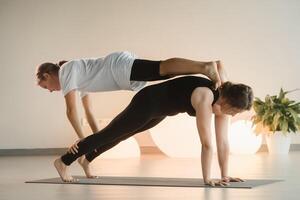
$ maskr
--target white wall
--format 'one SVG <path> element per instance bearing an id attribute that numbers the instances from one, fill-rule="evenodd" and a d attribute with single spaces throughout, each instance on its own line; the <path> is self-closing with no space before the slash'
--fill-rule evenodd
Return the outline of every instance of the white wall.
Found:
<path id="1" fill-rule="evenodd" d="M 11 148 L 35 148 L 64 147 L 72 142 L 76 137 L 66 118 L 63 98 L 60 93 L 49 93 L 35 86 L 34 74 L 36 65 L 45 61 L 53 61 L 83 57 L 93 57 L 102 56 L 117 50 L 126 50 L 134 52 L 143 58 L 154 59 L 163 59 L 177 56 L 200 60 L 223 59 L 231 80 L 248 84 L 253 87 L 256 96 L 260 97 L 278 92 L 280 87 L 287 89 L 293 89 L 299 87 L 300 61 L 299 57 L 300 47 L 300 1 L 294 0 L 254 0 L 250 1 L 234 0 L 230 1 L 180 0 L 112 0 L 108 1 L 50 0 L 0 0 L 0 76 L 1 98 L 0 109 L 0 149 Z M 111 92 L 95 95 L 95 110 L 98 117 L 112 117 L 124 108 L 134 93 L 126 92 Z M 300 91 L 289 96 L 300 101 Z M 293 143 L 300 143 L 300 137 L 293 137 Z"/>

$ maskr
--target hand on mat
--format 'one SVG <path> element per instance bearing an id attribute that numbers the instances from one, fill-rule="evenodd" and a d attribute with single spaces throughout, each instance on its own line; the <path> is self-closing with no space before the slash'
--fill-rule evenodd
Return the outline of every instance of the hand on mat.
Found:
<path id="1" fill-rule="evenodd" d="M 204 182 L 206 183 L 204 184 L 209 185 L 213 187 L 216 186 L 222 186 L 222 187 L 230 185 L 230 184 L 222 180 L 213 180 L 211 179 Z"/>
<path id="2" fill-rule="evenodd" d="M 224 177 L 221 179 L 221 180 L 228 183 L 229 182 L 245 182 L 243 179 L 230 177 L 228 176 Z"/>
<path id="3" fill-rule="evenodd" d="M 78 144 L 81 140 L 80 138 L 79 140 L 78 140 L 69 148 L 67 152 L 70 153 L 74 154 L 78 153 L 78 147 L 79 149 Z"/>

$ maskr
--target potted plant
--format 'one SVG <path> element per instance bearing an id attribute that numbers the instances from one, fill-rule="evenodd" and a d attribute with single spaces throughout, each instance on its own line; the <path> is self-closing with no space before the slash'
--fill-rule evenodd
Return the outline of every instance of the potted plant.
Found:
<path id="1" fill-rule="evenodd" d="M 296 102 L 287 98 L 286 94 L 300 89 L 289 91 L 285 91 L 281 88 L 278 96 L 276 95 L 272 96 L 268 95 L 265 98 L 265 102 L 258 98 L 255 98 L 253 105 L 255 115 L 252 117 L 253 125 L 256 125 L 255 131 L 257 134 L 266 133 L 266 139 L 269 153 L 274 154 L 287 154 L 289 151 L 291 140 L 290 133 L 292 132 L 297 133 L 300 129 L 300 120 L 299 116 L 300 112 L 300 102 Z"/>

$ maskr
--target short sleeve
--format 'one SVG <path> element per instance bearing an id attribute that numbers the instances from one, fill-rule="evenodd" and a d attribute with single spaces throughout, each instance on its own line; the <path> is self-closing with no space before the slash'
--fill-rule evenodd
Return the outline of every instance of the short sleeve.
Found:
<path id="1" fill-rule="evenodd" d="M 87 95 L 88 95 L 88 92 L 80 91 L 80 98 L 82 98 Z"/>
<path id="2" fill-rule="evenodd" d="M 68 94 L 71 91 L 78 88 L 77 81 L 77 76 L 76 67 L 74 66 L 74 62 L 71 61 L 62 66 L 62 67 L 59 72 L 59 79 L 62 92 L 64 96 Z"/>

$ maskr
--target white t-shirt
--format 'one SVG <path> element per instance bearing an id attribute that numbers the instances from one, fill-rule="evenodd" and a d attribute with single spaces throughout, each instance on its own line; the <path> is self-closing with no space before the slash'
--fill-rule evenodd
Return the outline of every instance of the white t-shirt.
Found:
<path id="1" fill-rule="evenodd" d="M 62 65 L 59 71 L 59 79 L 62 92 L 64 96 L 69 92 L 74 89 L 80 92 L 80 96 L 83 97 L 89 92 L 113 91 L 116 90 L 138 90 L 145 86 L 146 82 L 140 81 L 130 81 L 130 76 L 133 63 L 137 56 L 129 52 L 116 52 L 101 58 L 96 58 L 80 59 L 72 60 Z"/>

